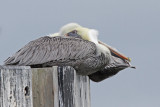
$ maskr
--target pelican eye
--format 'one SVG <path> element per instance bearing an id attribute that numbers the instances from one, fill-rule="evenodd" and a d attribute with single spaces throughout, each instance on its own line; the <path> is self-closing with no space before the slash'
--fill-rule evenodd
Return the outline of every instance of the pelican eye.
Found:
<path id="1" fill-rule="evenodd" d="M 82 37 L 78 34 L 77 30 L 74 30 L 66 34 L 66 36 L 77 38 L 81 38 Z"/>
<path id="2" fill-rule="evenodd" d="M 70 31 L 72 32 L 70 33 L 77 34 L 77 30 L 72 30 L 74 31 Z"/>

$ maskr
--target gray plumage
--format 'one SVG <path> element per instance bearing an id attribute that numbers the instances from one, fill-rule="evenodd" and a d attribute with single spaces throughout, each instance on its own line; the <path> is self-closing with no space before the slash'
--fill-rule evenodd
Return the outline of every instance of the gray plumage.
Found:
<path id="1" fill-rule="evenodd" d="M 89 78 L 94 81 L 97 82 L 101 81 L 109 77 L 114 75 L 123 69 L 128 68 L 126 67 L 131 67 L 129 61 L 131 60 L 128 58 L 116 51 L 106 44 L 98 40 L 97 35 L 98 37 L 98 31 L 96 30 L 83 27 L 75 23 L 71 23 L 66 25 L 65 25 L 61 28 L 59 32 L 54 34 L 48 35 L 51 37 L 45 36 L 30 42 L 12 56 L 8 58 L 5 62 L 5 65 L 31 66 L 33 68 L 47 67 L 56 66 L 71 66 L 75 68 L 77 72 L 78 73 L 82 75 L 89 75 Z"/>
<path id="2" fill-rule="evenodd" d="M 129 67 L 133 68 L 135 68 L 131 66 L 130 63 L 117 57 L 112 55 L 111 60 L 109 64 L 105 66 L 105 68 L 98 71 L 94 73 L 89 75 L 89 77 L 92 81 L 97 82 L 103 81 L 104 80 L 110 77 L 115 75 L 122 70 Z"/>
<path id="3" fill-rule="evenodd" d="M 71 66 L 75 68 L 79 74 L 84 75 L 88 75 L 93 73 L 103 68 L 108 64 L 110 59 L 107 59 L 103 53 L 102 53 L 99 55 L 97 55 L 97 49 L 95 44 L 86 40 L 75 38 L 68 38 L 63 36 L 51 37 L 45 36 L 30 42 L 22 48 L 12 56 L 5 60 L 5 65 L 17 65 L 22 66 L 20 65 L 26 66 L 37 67 L 41 67 L 60 66 Z"/>

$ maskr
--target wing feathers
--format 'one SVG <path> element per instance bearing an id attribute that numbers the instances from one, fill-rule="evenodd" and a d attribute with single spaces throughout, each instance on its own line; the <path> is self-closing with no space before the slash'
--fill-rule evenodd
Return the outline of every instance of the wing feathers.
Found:
<path id="1" fill-rule="evenodd" d="M 46 36 L 30 42 L 22 48 L 11 57 L 10 57 L 5 61 L 5 65 L 32 65 L 41 64 L 52 61 L 58 61 L 56 62 L 63 60 L 68 61 L 71 59 L 83 59 L 83 58 L 92 56 L 96 51 L 96 47 L 94 43 L 80 39 L 75 38 L 57 37 L 50 37 Z"/>

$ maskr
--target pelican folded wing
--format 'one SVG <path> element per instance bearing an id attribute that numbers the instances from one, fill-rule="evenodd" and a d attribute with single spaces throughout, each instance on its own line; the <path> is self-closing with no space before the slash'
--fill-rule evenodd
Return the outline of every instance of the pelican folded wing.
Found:
<path id="1" fill-rule="evenodd" d="M 135 67 L 132 67 L 128 61 L 120 59 L 120 58 L 113 56 L 112 55 L 112 59 L 110 63 L 103 69 L 90 75 L 89 76 L 90 79 L 95 82 L 99 82 L 112 76 L 116 74 L 120 71 L 124 69 L 129 67 L 133 68 Z"/>

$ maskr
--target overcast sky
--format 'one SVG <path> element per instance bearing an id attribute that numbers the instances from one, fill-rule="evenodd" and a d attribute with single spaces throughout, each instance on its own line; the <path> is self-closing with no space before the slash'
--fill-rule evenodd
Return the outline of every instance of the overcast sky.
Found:
<path id="1" fill-rule="evenodd" d="M 2 64 L 5 59 L 10 56 L 23 46 L 30 41 L 49 34 L 59 31 L 59 28 L 65 24 L 72 22 L 76 22 L 83 26 L 96 29 L 99 31 L 99 39 L 106 43 L 116 47 L 119 51 L 132 58 L 132 65 L 136 65 L 137 69 L 126 69 L 119 73 L 115 76 L 108 79 L 100 83 L 91 82 L 91 106 L 94 107 L 160 107 L 160 69 L 159 71 L 160 63 L 160 47 L 160 0 L 63 0 L 46 0 L 42 1 L 38 0 L 1 0 L 0 3 L 0 64 Z"/>

